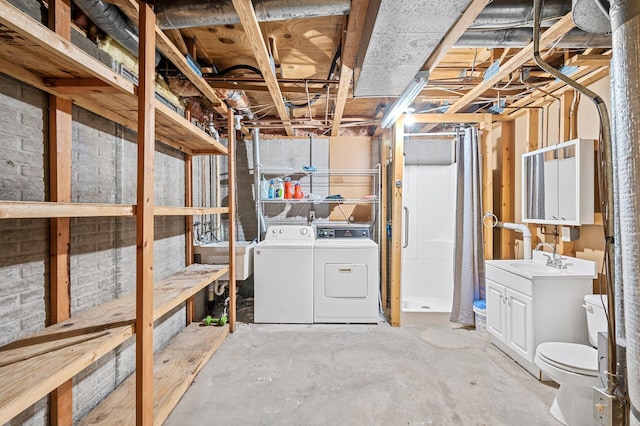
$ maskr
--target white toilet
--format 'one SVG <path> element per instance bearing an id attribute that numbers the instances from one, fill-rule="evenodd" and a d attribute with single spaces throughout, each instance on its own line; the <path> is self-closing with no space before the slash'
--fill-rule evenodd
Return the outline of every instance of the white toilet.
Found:
<path id="1" fill-rule="evenodd" d="M 607 320 L 604 307 L 608 303 L 605 295 L 588 295 L 584 296 L 589 340 L 593 347 L 580 344 L 563 342 L 546 342 L 539 345 L 536 350 L 535 363 L 544 373 L 561 386 L 550 409 L 551 414 L 562 424 L 570 426 L 583 426 L 596 424 L 593 414 L 593 386 L 597 385 L 598 367 L 598 332 L 607 332 Z"/>

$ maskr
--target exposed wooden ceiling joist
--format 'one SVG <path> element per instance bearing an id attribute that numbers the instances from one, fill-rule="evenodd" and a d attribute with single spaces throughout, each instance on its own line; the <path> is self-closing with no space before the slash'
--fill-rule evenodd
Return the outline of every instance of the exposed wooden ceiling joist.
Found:
<path id="1" fill-rule="evenodd" d="M 246 35 L 249 41 L 259 68 L 262 73 L 278 113 L 283 123 L 287 135 L 293 135 L 294 131 L 290 121 L 289 117 L 277 79 L 271 67 L 268 52 L 251 0 L 233 0 L 233 4 L 239 17 Z"/>
<path id="2" fill-rule="evenodd" d="M 155 29 L 156 39 L 156 47 L 193 83 L 212 104 L 214 108 L 218 113 L 226 116 L 227 110 L 227 106 L 217 95 L 211 86 L 207 83 L 189 66 L 184 55 L 160 28 L 156 25 Z M 139 4 L 134 0 L 112 0 L 111 2 L 120 8 L 135 25 L 139 27 Z"/>
<path id="3" fill-rule="evenodd" d="M 458 112 L 467 106 L 475 99 L 489 89 L 501 81 L 511 73 L 518 69 L 525 63 L 531 59 L 533 54 L 533 44 L 532 42 L 516 54 L 509 60 L 503 64 L 495 75 L 483 81 L 468 92 L 461 98 L 447 109 L 447 112 L 452 113 Z M 540 45 L 545 46 L 561 37 L 569 31 L 575 26 L 570 13 L 568 13 L 555 24 L 543 33 L 540 40 Z"/>
<path id="4" fill-rule="evenodd" d="M 353 70 L 362 32 L 368 6 L 370 0 L 352 0 L 348 23 L 347 31 L 341 57 L 341 66 L 338 91 L 333 118 L 333 124 L 331 134 L 333 137 L 338 136 L 341 122 L 353 75 Z"/>

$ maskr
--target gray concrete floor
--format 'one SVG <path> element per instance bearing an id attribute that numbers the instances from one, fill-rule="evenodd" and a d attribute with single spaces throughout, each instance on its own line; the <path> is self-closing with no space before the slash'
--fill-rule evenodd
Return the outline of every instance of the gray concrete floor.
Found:
<path id="1" fill-rule="evenodd" d="M 167 420 L 166 425 L 400 425 L 559 425 L 547 411 L 557 390 L 553 387 L 539 382 L 474 331 L 446 326 L 417 326 L 393 328 L 386 324 L 371 325 L 270 325 L 239 323 L 235 334 L 230 335 L 199 375 Z"/>

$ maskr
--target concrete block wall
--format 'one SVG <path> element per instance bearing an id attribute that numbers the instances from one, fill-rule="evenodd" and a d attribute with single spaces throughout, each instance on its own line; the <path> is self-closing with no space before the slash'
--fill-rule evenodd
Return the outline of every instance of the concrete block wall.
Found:
<path id="1" fill-rule="evenodd" d="M 48 295 L 49 221 L 44 219 L 14 220 L 0 220 L 0 309 L 0 346 L 29 335 L 44 328 L 48 315 L 46 299 Z M 43 137 L 48 131 L 47 111 L 48 97 L 42 93 L 5 76 L 0 75 L 0 161 L 0 199 L 15 201 L 44 201 L 48 195 L 45 169 L 47 150 Z M 44 398 L 15 419 L 9 424 L 43 424 L 47 418 L 47 402 Z"/>
<path id="2" fill-rule="evenodd" d="M 49 219 L 32 220 L 0 220 L 0 335 L 0 346 L 29 335 L 45 327 L 48 321 Z M 0 200 L 43 201 L 48 200 L 48 95 L 0 74 Z M 74 315 L 134 291 L 135 287 L 135 218 L 76 218 L 71 220 L 71 308 Z M 136 161 L 137 149 L 136 134 L 85 110 L 73 107 L 72 201 L 136 204 Z M 74 420 L 78 420 L 135 370 L 135 341 L 131 339 L 74 378 Z M 160 280 L 185 267 L 185 219 L 181 216 L 156 217 L 155 226 L 154 259 L 155 279 Z M 184 206 L 184 159 L 182 153 L 158 143 L 155 158 L 155 204 Z M 155 323 L 154 349 L 161 349 L 185 324 L 185 307 L 179 307 Z M 46 424 L 48 415 L 47 398 L 42 399 L 16 418 L 10 424 Z"/>

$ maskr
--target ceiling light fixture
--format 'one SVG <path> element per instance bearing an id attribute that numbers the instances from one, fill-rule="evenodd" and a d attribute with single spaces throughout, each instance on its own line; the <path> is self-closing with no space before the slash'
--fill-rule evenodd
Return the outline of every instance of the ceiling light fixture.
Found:
<path id="1" fill-rule="evenodd" d="M 428 80 L 429 74 L 429 70 L 421 70 L 416 75 L 401 95 L 391 106 L 386 112 L 383 117 L 381 123 L 381 128 L 387 128 L 391 127 L 414 100 L 424 87 Z"/>

